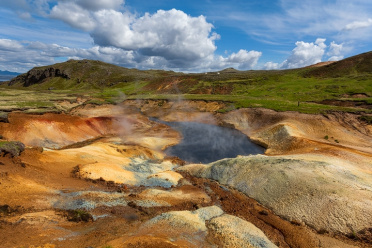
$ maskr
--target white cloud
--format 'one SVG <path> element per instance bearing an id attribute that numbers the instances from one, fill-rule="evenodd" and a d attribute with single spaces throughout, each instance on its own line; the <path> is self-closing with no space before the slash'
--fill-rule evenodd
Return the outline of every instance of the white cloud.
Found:
<path id="1" fill-rule="evenodd" d="M 346 25 L 344 29 L 348 31 L 362 28 L 366 28 L 372 26 L 372 20 L 370 17 L 368 20 L 364 21 L 355 21 Z"/>
<path id="2" fill-rule="evenodd" d="M 281 68 L 297 68 L 306 66 L 318 63 L 322 61 L 322 58 L 325 52 L 325 48 L 327 47 L 324 42 L 325 42 L 325 39 L 318 38 L 315 42 L 316 43 L 309 43 L 302 41 L 297 41 L 296 43 L 296 47 L 292 50 L 292 54 L 281 64 Z"/>
<path id="3" fill-rule="evenodd" d="M 95 22 L 91 16 L 90 12 L 75 4 L 76 3 L 68 2 L 62 2 L 52 8 L 50 15 L 51 18 L 59 19 L 65 22 L 73 27 L 87 31 L 93 30 L 95 26 Z"/>
<path id="4" fill-rule="evenodd" d="M 298 68 L 307 66 L 312 65 L 318 63 L 322 61 L 325 54 L 329 57 L 328 60 L 331 61 L 340 60 L 344 58 L 343 53 L 345 49 L 343 44 L 338 44 L 333 41 L 328 47 L 325 43 L 326 39 L 318 38 L 314 43 L 312 42 L 296 41 L 296 46 L 292 51 L 289 57 L 281 63 L 268 62 L 264 65 L 263 69 L 269 70 L 282 69 Z"/>
<path id="5" fill-rule="evenodd" d="M 12 40 L 6 39 L 0 39 L 0 50 L 9 51 L 18 51 L 22 49 L 22 44 L 20 42 Z"/>
<path id="6" fill-rule="evenodd" d="M 69 58 L 79 58 L 96 59 L 123 66 L 144 69 L 157 68 L 170 70 L 196 72 L 201 71 L 219 70 L 228 67 L 233 67 L 244 70 L 254 68 L 263 53 L 256 51 L 240 50 L 231 54 L 220 56 L 215 54 L 217 47 L 215 43 L 221 37 L 213 31 L 213 25 L 206 20 L 205 16 L 191 16 L 182 11 L 174 9 L 168 10 L 159 10 L 153 14 L 147 13 L 140 17 L 124 9 L 124 0 L 99 0 L 95 1 L 85 0 L 15 0 L 15 4 L 18 1 L 24 11 L 24 17 L 28 18 L 27 12 L 32 6 L 34 2 L 39 2 L 41 7 L 45 5 L 41 3 L 55 3 L 53 7 L 44 13 L 49 13 L 48 17 L 62 21 L 74 28 L 87 32 L 93 40 L 94 45 L 90 48 L 76 48 L 70 43 L 60 43 L 66 45 L 48 44 L 45 40 L 41 42 L 23 42 L 18 44 L 18 49 L 29 59 L 21 60 L 18 64 L 14 58 L 19 58 L 18 54 L 11 54 L 9 49 L 16 49 L 9 44 L 0 48 L 1 56 L 8 62 L 7 66 L 14 68 L 18 71 L 27 70 L 35 66 L 49 64 Z M 58 43 L 58 39 L 53 41 Z M 31 66 L 31 61 L 35 64 Z"/>
<path id="7" fill-rule="evenodd" d="M 327 53 L 328 56 L 330 56 L 329 61 L 337 61 L 342 59 L 345 57 L 342 54 L 342 53 L 344 49 L 343 44 L 336 44 L 334 41 L 330 43 L 329 50 Z"/>
<path id="8" fill-rule="evenodd" d="M 227 59 L 227 63 L 230 64 L 235 64 L 235 68 L 236 67 L 239 69 L 244 69 L 242 70 L 254 68 L 253 67 L 257 64 L 259 58 L 261 57 L 262 53 L 257 51 L 253 51 L 241 50 L 237 53 L 234 53 L 230 55 Z"/>
<path id="9" fill-rule="evenodd" d="M 266 70 L 275 70 L 280 69 L 280 65 L 279 63 L 271 62 L 267 62 L 266 64 L 265 62 L 263 69 Z"/>
<path id="10" fill-rule="evenodd" d="M 146 13 L 143 17 L 137 17 L 128 12 L 122 12 L 112 9 L 107 8 L 96 11 L 89 11 L 82 8 L 82 1 L 75 2 L 67 1 L 55 5 L 51 12 L 51 17 L 61 20 L 72 26 L 89 32 L 95 44 L 101 47 L 114 47 L 129 51 L 133 51 L 143 58 L 138 61 L 148 61 L 150 66 L 155 61 L 161 62 L 163 66 L 170 68 L 186 68 L 204 60 L 208 60 L 212 57 L 214 57 L 214 53 L 217 48 L 214 42 L 221 37 L 212 31 L 213 25 L 207 21 L 204 16 L 193 17 L 188 15 L 182 11 L 174 9 L 168 11 L 160 10 L 153 14 Z M 256 60 L 246 61 L 254 55 L 247 55 L 240 51 L 236 56 L 245 56 L 245 58 L 240 58 L 244 64 L 238 66 L 245 68 L 257 62 Z M 160 57 L 157 59 L 153 58 L 149 60 L 148 57 Z M 115 3 L 119 4 L 119 0 Z M 233 61 L 230 62 L 238 64 Z"/>
<path id="11" fill-rule="evenodd" d="M 164 57 L 143 55 L 137 51 L 125 50 L 120 48 L 95 46 L 87 49 L 77 48 L 71 48 L 54 44 L 47 44 L 40 42 L 21 42 L 10 40 L 0 39 L 0 70 L 4 70 L 24 72 L 36 66 L 40 66 L 53 64 L 62 60 L 73 59 L 88 59 L 99 60 L 126 67 L 144 69 L 156 68 L 160 69 L 181 71 L 196 72 L 215 70 L 220 70 L 229 67 L 233 67 L 241 69 L 250 69 L 255 66 L 262 53 L 255 51 L 251 51 L 241 50 L 237 53 L 233 53 L 229 57 L 217 56 L 213 54 L 197 62 L 193 63 L 181 64 L 177 66 L 171 61 L 166 60 Z"/>

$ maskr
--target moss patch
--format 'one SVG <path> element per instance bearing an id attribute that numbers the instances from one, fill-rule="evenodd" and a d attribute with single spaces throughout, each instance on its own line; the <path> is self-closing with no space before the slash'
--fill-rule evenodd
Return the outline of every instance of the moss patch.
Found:
<path id="1" fill-rule="evenodd" d="M 0 154 L 7 155 L 5 154 L 9 154 L 14 157 L 19 156 L 25 149 L 25 145 L 22 143 L 18 141 L 0 141 Z"/>

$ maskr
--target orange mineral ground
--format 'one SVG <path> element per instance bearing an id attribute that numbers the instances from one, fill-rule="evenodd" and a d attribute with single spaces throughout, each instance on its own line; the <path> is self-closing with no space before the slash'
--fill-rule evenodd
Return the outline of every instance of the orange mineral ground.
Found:
<path id="1" fill-rule="evenodd" d="M 361 122 L 356 114 L 336 113 L 325 115 L 313 115 L 258 109 L 243 109 L 222 113 L 217 112 L 222 103 L 201 101 L 166 102 L 129 100 L 117 105 L 95 105 L 83 104 L 66 113 L 28 114 L 14 111 L 8 115 L 8 123 L 0 122 L 1 145 L 11 141 L 21 141 L 27 148 L 17 157 L 3 149 L 0 158 L 0 247 L 244 247 L 372 247 L 372 126 Z M 267 148 L 264 154 L 228 158 L 208 164 L 192 164 L 175 157 L 166 156 L 165 149 L 182 141 L 182 135 L 178 131 L 149 117 L 155 117 L 164 121 L 190 121 L 225 126 L 239 130 L 256 143 Z"/>

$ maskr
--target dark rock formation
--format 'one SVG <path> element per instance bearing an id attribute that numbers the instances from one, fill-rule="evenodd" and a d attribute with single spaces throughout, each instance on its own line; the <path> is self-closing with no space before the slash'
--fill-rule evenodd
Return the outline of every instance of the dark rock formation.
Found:
<path id="1" fill-rule="evenodd" d="M 13 79 L 9 82 L 8 86 L 11 86 L 20 81 L 23 82 L 23 87 L 28 87 L 35 84 L 41 83 L 44 79 L 54 77 L 59 77 L 67 79 L 70 79 L 70 76 L 64 71 L 60 71 L 62 70 L 53 67 L 50 67 L 46 68 L 42 68 L 44 69 L 39 68 L 35 68 L 29 71 L 25 74 L 23 74 Z"/>
<path id="2" fill-rule="evenodd" d="M 4 112 L 0 112 L 0 122 L 8 123 L 9 122 L 8 118 L 8 114 L 10 113 Z"/>

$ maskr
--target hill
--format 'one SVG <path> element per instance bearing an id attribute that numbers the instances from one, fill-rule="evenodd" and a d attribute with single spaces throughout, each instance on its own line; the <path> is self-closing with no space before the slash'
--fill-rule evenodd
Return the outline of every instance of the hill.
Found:
<path id="1" fill-rule="evenodd" d="M 261 107 L 281 111 L 296 111 L 308 113 L 318 113 L 329 110 L 350 111 L 372 111 L 372 51 L 332 63 L 325 63 L 303 68 L 286 70 L 259 70 L 241 71 L 229 68 L 217 72 L 199 73 L 178 73 L 170 71 L 129 69 L 98 61 L 86 60 L 71 60 L 53 65 L 35 68 L 24 74 L 18 76 L 10 81 L 1 85 L 2 88 L 38 91 L 53 90 L 55 94 L 59 90 L 76 94 L 82 94 L 111 103 L 120 101 L 125 94 L 127 98 L 136 99 L 173 99 L 208 100 L 230 102 L 231 106 L 227 110 L 244 107 Z"/>
<path id="2" fill-rule="evenodd" d="M 48 66 L 36 67 L 24 74 L 20 75 L 9 82 L 7 86 L 20 87 L 29 87 L 35 89 L 97 89 L 114 86 L 123 85 L 128 82 L 139 82 L 157 78 L 161 72 L 157 71 L 143 71 L 135 69 L 129 69 L 99 61 L 87 60 L 69 60 L 69 61 Z M 162 72 L 162 74 L 172 73 L 170 72 Z"/>
<path id="3" fill-rule="evenodd" d="M 304 74 L 304 76 L 308 77 L 312 76 L 317 77 L 335 77 L 350 76 L 352 75 L 357 76 L 361 76 L 372 73 L 372 52 L 369 52 L 351 57 L 320 67 L 319 67 Z"/>

